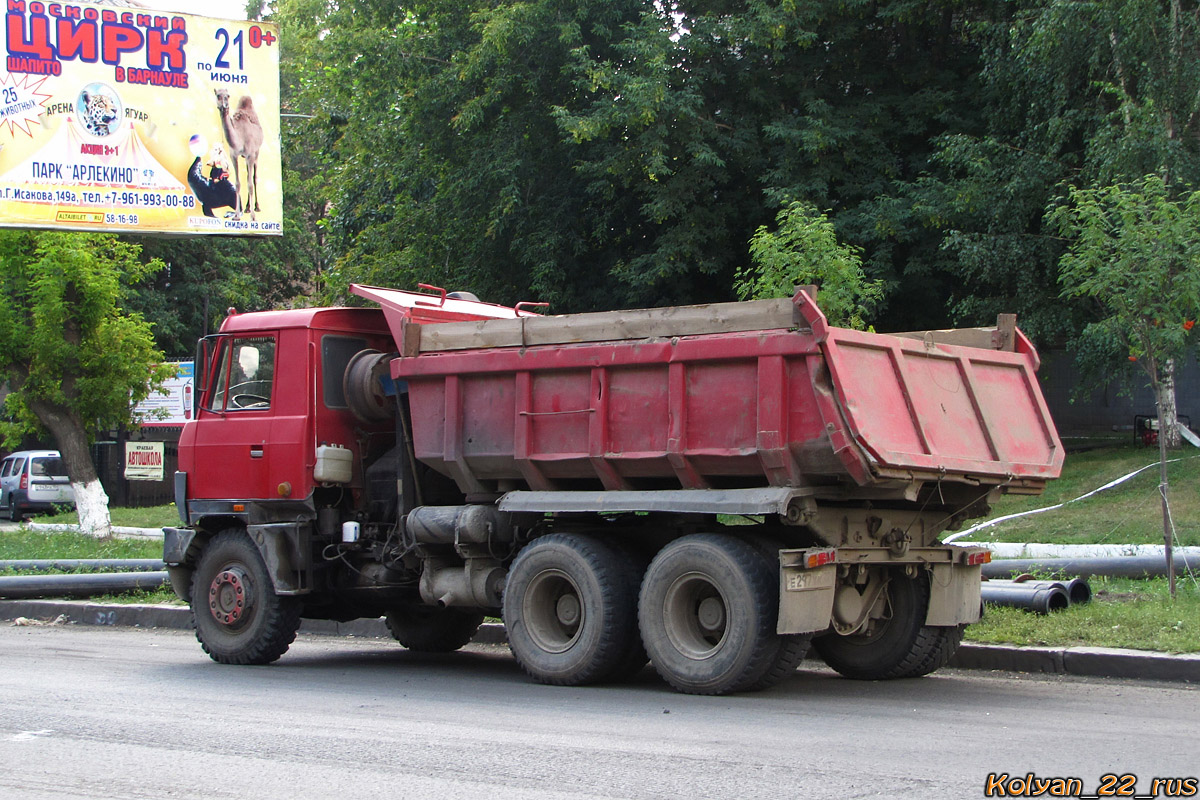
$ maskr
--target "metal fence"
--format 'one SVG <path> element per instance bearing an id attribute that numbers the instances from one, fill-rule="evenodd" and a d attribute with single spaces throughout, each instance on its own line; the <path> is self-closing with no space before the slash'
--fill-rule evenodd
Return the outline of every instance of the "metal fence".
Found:
<path id="1" fill-rule="evenodd" d="M 122 433 L 110 440 L 98 441 L 92 447 L 92 455 L 101 483 L 109 497 L 110 505 L 120 507 L 142 507 L 163 505 L 174 501 L 174 474 L 178 465 L 178 440 L 182 428 L 144 428 L 135 436 L 138 441 L 163 441 L 164 447 L 163 481 L 128 480 L 124 477 L 125 459 L 125 444 L 131 437 Z"/>

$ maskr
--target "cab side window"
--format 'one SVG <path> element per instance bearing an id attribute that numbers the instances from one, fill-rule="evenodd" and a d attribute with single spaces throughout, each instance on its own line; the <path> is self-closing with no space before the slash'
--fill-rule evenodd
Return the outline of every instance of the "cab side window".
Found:
<path id="1" fill-rule="evenodd" d="M 263 410 L 270 408 L 272 399 L 275 349 L 275 340 L 271 337 L 245 337 L 230 339 L 222 345 L 215 389 L 212 396 L 211 409 L 220 411 Z"/>
<path id="2" fill-rule="evenodd" d="M 325 406 L 331 409 L 342 409 L 347 407 L 343 382 L 343 377 L 349 362 L 354 355 L 367 348 L 367 339 L 345 336 L 327 335 L 322 338 L 322 393 Z"/>
<path id="3" fill-rule="evenodd" d="M 12 474 L 13 466 L 15 462 L 15 459 L 5 459 L 0 470 L 0 478 L 4 477 L 8 477 Z"/>

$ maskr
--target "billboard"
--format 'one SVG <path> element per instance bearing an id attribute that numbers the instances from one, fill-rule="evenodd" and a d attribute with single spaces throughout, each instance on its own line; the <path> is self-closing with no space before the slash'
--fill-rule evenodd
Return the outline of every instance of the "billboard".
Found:
<path id="1" fill-rule="evenodd" d="M 5 56 L 0 72 L 0 226 L 50 228 L 128 233 L 274 235 L 282 234 L 282 182 L 279 129 L 278 30 L 270 23 L 239 21 L 91 4 L 5 0 Z"/>
<path id="2" fill-rule="evenodd" d="M 161 390 L 152 393 L 134 407 L 133 418 L 143 426 L 174 427 L 181 426 L 192 418 L 194 382 L 194 361 L 169 362 L 176 370 L 176 376 L 165 380 Z"/>

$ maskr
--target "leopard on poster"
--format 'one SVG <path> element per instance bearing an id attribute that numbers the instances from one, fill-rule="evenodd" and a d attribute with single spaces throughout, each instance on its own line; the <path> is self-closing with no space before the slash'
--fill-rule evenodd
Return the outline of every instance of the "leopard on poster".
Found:
<path id="1" fill-rule="evenodd" d="M 282 183 L 279 122 L 279 35 L 276 26 L 264 22 L 220 19 L 141 8 L 130 0 L 117 4 L 5 1 L 5 57 L 0 69 L 0 226 L 139 233 L 269 235 L 282 234 Z"/>

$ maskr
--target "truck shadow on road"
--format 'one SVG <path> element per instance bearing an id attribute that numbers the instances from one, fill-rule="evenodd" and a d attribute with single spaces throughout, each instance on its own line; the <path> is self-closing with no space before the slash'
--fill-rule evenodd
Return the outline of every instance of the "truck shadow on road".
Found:
<path id="1" fill-rule="evenodd" d="M 189 673 L 203 672 L 205 679 L 225 681 L 233 670 L 249 685 L 304 683 L 412 691 L 423 686 L 472 694 L 495 691 L 503 695 L 521 695 L 531 691 L 561 692 L 574 698 L 617 692 L 672 697 L 690 703 L 739 703 L 759 699 L 790 700 L 829 707 L 878 703 L 903 705 L 954 698 L 964 704 L 1002 701 L 1044 691 L 1049 676 L 1033 676 L 1027 681 L 1013 681 L 951 671 L 920 678 L 886 681 L 861 681 L 845 679 L 816 661 L 806 662 L 798 671 L 767 691 L 736 694 L 717 698 L 676 694 L 649 664 L 627 680 L 579 687 L 543 686 L 528 678 L 507 649 L 501 645 L 473 645 L 464 651 L 442 654 L 412 652 L 387 642 L 358 642 L 349 648 L 314 639 L 299 639 L 296 646 L 274 664 L 264 667 L 229 667 L 198 660 L 186 668 Z"/>

